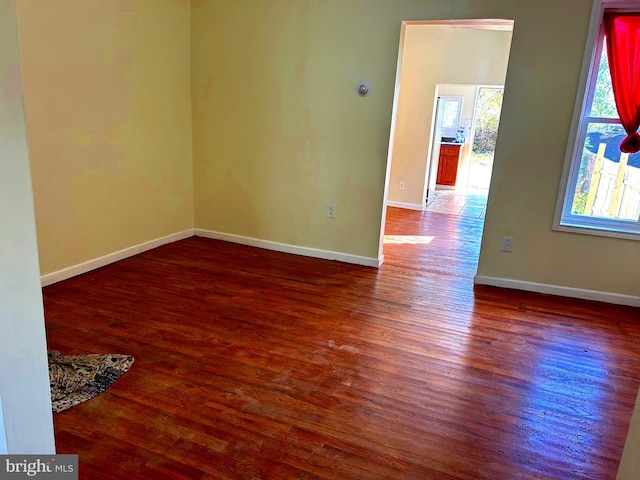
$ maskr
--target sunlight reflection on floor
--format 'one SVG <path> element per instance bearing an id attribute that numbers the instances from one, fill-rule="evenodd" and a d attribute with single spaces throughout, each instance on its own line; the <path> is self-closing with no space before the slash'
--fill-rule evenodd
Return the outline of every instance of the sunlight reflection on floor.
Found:
<path id="1" fill-rule="evenodd" d="M 423 236 L 401 235 L 384 235 L 384 244 L 405 244 L 424 245 L 429 244 L 437 237 L 433 236 Z"/>

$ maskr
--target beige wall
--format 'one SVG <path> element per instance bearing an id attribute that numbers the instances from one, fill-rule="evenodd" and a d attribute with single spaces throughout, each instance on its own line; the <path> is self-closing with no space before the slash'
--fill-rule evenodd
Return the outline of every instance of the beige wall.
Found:
<path id="1" fill-rule="evenodd" d="M 512 35 L 511 31 L 495 31 L 435 25 L 406 25 L 396 125 L 388 200 L 420 206 L 425 202 L 427 165 L 427 160 L 430 156 L 430 140 L 437 84 L 474 84 L 497 85 L 504 84 Z M 402 180 L 407 187 L 403 190 L 398 189 Z"/>
<path id="2" fill-rule="evenodd" d="M 378 256 L 378 225 L 380 221 L 386 148 L 390 123 L 401 20 L 473 18 L 509 18 L 515 21 L 502 117 L 479 270 L 482 275 L 639 295 L 640 287 L 635 280 L 640 262 L 636 242 L 552 232 L 551 227 L 591 11 L 591 0 L 520 2 L 504 0 L 450 0 L 378 2 L 374 7 L 363 1 L 197 1 L 192 3 L 194 156 L 197 227 L 281 242 L 373 257 Z M 400 178 L 421 185 L 426 169 L 395 160 L 389 188 L 392 194 Z M 431 113 L 435 83 L 472 83 L 461 76 L 437 79 L 414 104 L 426 104 Z M 408 186 L 403 196 L 389 195 L 392 200 L 420 204 L 423 188 Z M 361 78 L 372 82 L 372 94 L 363 100 L 354 94 L 354 87 Z M 501 254 L 499 246 L 502 235 L 514 236 L 514 253 Z M 336 202 L 337 219 L 325 219 L 325 203 Z M 403 150 L 401 115 L 397 118 L 396 149 Z M 451 35 L 449 27 L 431 27 L 439 39 Z M 456 35 L 476 35 L 477 31 L 456 28 Z M 484 78 L 472 82 L 498 84 L 500 80 Z M 429 117 L 416 130 L 429 132 Z M 436 71 L 431 61 L 422 68 Z M 361 22 L 363 10 L 367 12 L 367 23 Z M 460 56 L 446 52 L 453 60 Z"/>
<path id="3" fill-rule="evenodd" d="M 42 273 L 47 274 L 140 243 L 193 227 L 193 195 L 191 131 L 189 2 L 175 0 L 18 0 L 19 24 L 27 122 Z"/>
<path id="4" fill-rule="evenodd" d="M 252 0 L 193 0 L 192 5 L 192 72 L 196 227 L 375 258 L 378 254 L 384 179 L 401 21 L 405 20 L 473 18 L 509 18 L 515 21 L 501 125 L 479 269 L 483 275 L 640 295 L 640 285 L 635 281 L 640 265 L 636 242 L 552 232 L 551 227 L 590 17 L 591 0 L 516 2 L 509 0 L 402 0 L 372 4 L 363 0 L 338 1 Z M 399 162 L 400 172 L 393 172 L 390 189 L 401 174 L 406 179 L 424 179 L 424 168 L 413 169 Z M 353 94 L 356 83 L 363 78 L 372 83 L 372 95 L 363 99 Z M 505 234 L 515 237 L 513 254 L 500 254 L 500 240 Z M 400 201 L 420 203 L 421 188 L 409 189 Z M 325 203 L 336 202 L 337 219 L 325 219 Z M 470 83 L 460 77 L 433 81 L 437 83 Z M 433 102 L 432 93 L 423 102 Z M 480 83 L 501 83 L 487 79 Z"/>
<path id="5" fill-rule="evenodd" d="M 275 0 L 240 0 L 226 2 L 192 1 L 194 166 L 196 227 L 216 231 L 307 247 L 377 258 L 385 167 L 392 99 L 393 69 L 398 42 L 399 22 L 373 23 L 381 30 L 375 34 L 362 24 L 361 8 L 375 19 L 384 14 L 387 8 L 372 8 L 365 2 Z M 356 83 L 363 79 L 372 79 L 374 92 L 368 99 L 355 95 Z M 326 219 L 326 204 L 336 204 L 336 219 Z"/>
<path id="6" fill-rule="evenodd" d="M 376 258 L 400 26 L 403 20 L 470 18 L 512 18 L 515 24 L 503 114 L 479 269 L 482 275 L 638 295 L 640 291 L 635 280 L 637 243 L 550 231 L 589 19 L 591 0 L 541 1 L 534 4 L 500 0 L 450 0 L 381 2 L 373 8 L 365 0 L 337 1 L 257 0 L 221 1 L 193 0 L 191 20 L 195 190 L 195 224 L 200 228 Z M 190 157 L 188 3 L 177 1 L 29 1 L 19 3 L 28 129 L 32 156 L 35 202 L 44 273 L 192 226 Z M 401 177 L 423 180 L 424 169 L 395 161 L 390 191 Z M 360 79 L 371 81 L 373 94 L 363 100 L 353 93 Z M 498 248 L 503 234 L 515 237 L 513 254 L 501 254 Z M 421 202 L 421 190 L 407 187 L 405 202 Z M 336 203 L 337 219 L 325 218 L 326 203 Z M 469 82 L 451 77 L 433 83 Z M 433 95 L 422 98 L 432 113 Z M 442 30 L 438 38 L 449 35 L 447 27 L 430 27 Z M 362 11 L 367 11 L 367 25 L 361 25 Z M 479 32 L 457 28 L 465 35 Z"/>
<path id="7" fill-rule="evenodd" d="M 47 362 L 43 311 L 39 275 L 34 214 L 27 148 L 15 5 L 14 0 L 1 0 L 0 6 L 0 310 L 0 389 L 9 454 L 47 454 L 55 452 Z"/>
<path id="8" fill-rule="evenodd" d="M 516 22 L 479 271 L 482 275 L 637 295 L 638 243 L 550 231 L 591 8 L 591 0 L 541 1 L 534 4 L 500 0 L 403 0 L 372 5 L 365 1 L 275 0 L 193 0 L 191 22 L 193 66 L 189 57 L 189 3 L 177 0 L 98 1 L 74 0 L 22 0 L 19 6 L 28 132 L 32 157 L 35 206 L 44 274 L 138 243 L 193 226 L 192 189 L 195 185 L 195 225 L 200 228 L 376 258 L 399 37 L 402 20 L 480 18 L 511 18 Z M 394 160 L 390 199 L 420 203 L 424 168 Z M 449 27 L 428 27 L 439 33 L 425 53 L 441 52 L 434 44 L 453 34 Z M 353 93 L 360 79 L 371 81 L 373 94 L 363 100 Z M 513 254 L 499 253 L 500 240 L 504 234 L 515 237 Z M 393 196 L 400 177 L 407 181 L 406 197 Z M 433 88 L 418 101 L 432 113 Z M 337 219 L 325 218 L 326 203 L 336 203 Z M 395 149 L 402 149 L 402 120 L 399 114 Z M 470 82 L 450 74 L 432 83 Z M 457 28 L 455 35 L 496 34 Z M 418 129 L 429 132 L 429 115 Z M 193 167 L 197 174 L 192 183 L 191 144 L 194 151 Z M 367 25 L 361 25 L 362 11 L 367 11 Z M 458 55 L 446 49 L 446 57 L 458 59 Z M 478 83 L 501 83 L 486 77 Z"/>
<path id="9" fill-rule="evenodd" d="M 459 165 L 456 183 L 456 187 L 466 187 L 469 176 L 470 158 L 472 142 L 471 122 L 474 114 L 478 87 L 473 85 L 439 85 L 438 90 L 438 96 L 455 96 L 463 98 L 463 102 L 461 114 L 461 120 L 467 120 L 469 123 L 469 128 L 465 128 L 465 142 L 461 148 Z M 506 75 L 506 64 L 504 74 Z"/>
<path id="10" fill-rule="evenodd" d="M 633 241 L 551 231 L 584 48 L 590 1 L 557 4 L 552 20 L 537 8 L 531 9 L 529 19 L 516 24 L 498 139 L 478 273 L 480 275 L 622 294 L 640 296 L 638 243 Z M 513 254 L 500 253 L 500 244 L 503 236 L 514 236 Z M 528 27 L 531 22 L 545 27 L 538 31 Z M 555 23 L 563 18 L 565 26 Z M 573 3 L 573 14 L 568 11 Z"/>

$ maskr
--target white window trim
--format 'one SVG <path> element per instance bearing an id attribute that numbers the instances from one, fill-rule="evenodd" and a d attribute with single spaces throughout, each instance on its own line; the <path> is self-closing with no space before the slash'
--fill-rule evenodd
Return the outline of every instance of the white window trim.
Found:
<path id="1" fill-rule="evenodd" d="M 589 218 L 590 226 L 583 225 L 579 226 L 562 223 L 562 215 L 567 199 L 567 192 L 574 177 L 573 172 L 580 166 L 574 160 L 583 149 L 584 139 L 577 138 L 583 134 L 581 129 L 587 108 L 590 108 L 592 99 L 586 98 L 593 74 L 597 74 L 597 68 L 592 68 L 595 60 L 600 58 L 601 49 L 596 47 L 601 39 L 602 20 L 605 9 L 615 9 L 621 11 L 640 12 L 640 0 L 594 0 L 585 50 L 574 110 L 557 200 L 552 229 L 556 231 L 568 232 L 636 240 L 640 240 L 640 222 L 633 222 L 633 228 L 625 230 L 624 226 L 625 222 L 620 220 Z M 610 123 L 621 123 L 615 120 Z"/>

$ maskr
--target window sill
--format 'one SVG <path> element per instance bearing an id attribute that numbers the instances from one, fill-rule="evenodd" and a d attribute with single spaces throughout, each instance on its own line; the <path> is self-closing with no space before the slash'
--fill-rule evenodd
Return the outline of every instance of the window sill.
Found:
<path id="1" fill-rule="evenodd" d="M 551 230 L 555 231 L 583 234 L 613 238 L 640 241 L 640 232 L 632 231 L 623 231 L 619 229 L 612 229 L 611 227 L 597 226 L 588 226 L 571 224 L 567 222 L 560 224 L 554 224 Z"/>

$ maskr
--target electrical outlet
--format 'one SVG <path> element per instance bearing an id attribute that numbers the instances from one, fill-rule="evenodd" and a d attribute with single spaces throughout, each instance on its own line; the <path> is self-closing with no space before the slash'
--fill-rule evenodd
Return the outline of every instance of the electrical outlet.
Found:
<path id="1" fill-rule="evenodd" d="M 510 253 L 512 252 L 513 242 L 513 237 L 504 236 L 502 240 L 501 251 L 503 252 Z"/>
<path id="2" fill-rule="evenodd" d="M 335 218 L 335 205 L 333 204 L 327 204 L 326 209 L 326 217 L 329 218 Z"/>
<path id="3" fill-rule="evenodd" d="M 400 190 L 404 190 L 406 186 L 406 185 L 404 181 L 400 181 L 399 184 L 399 188 Z"/>

